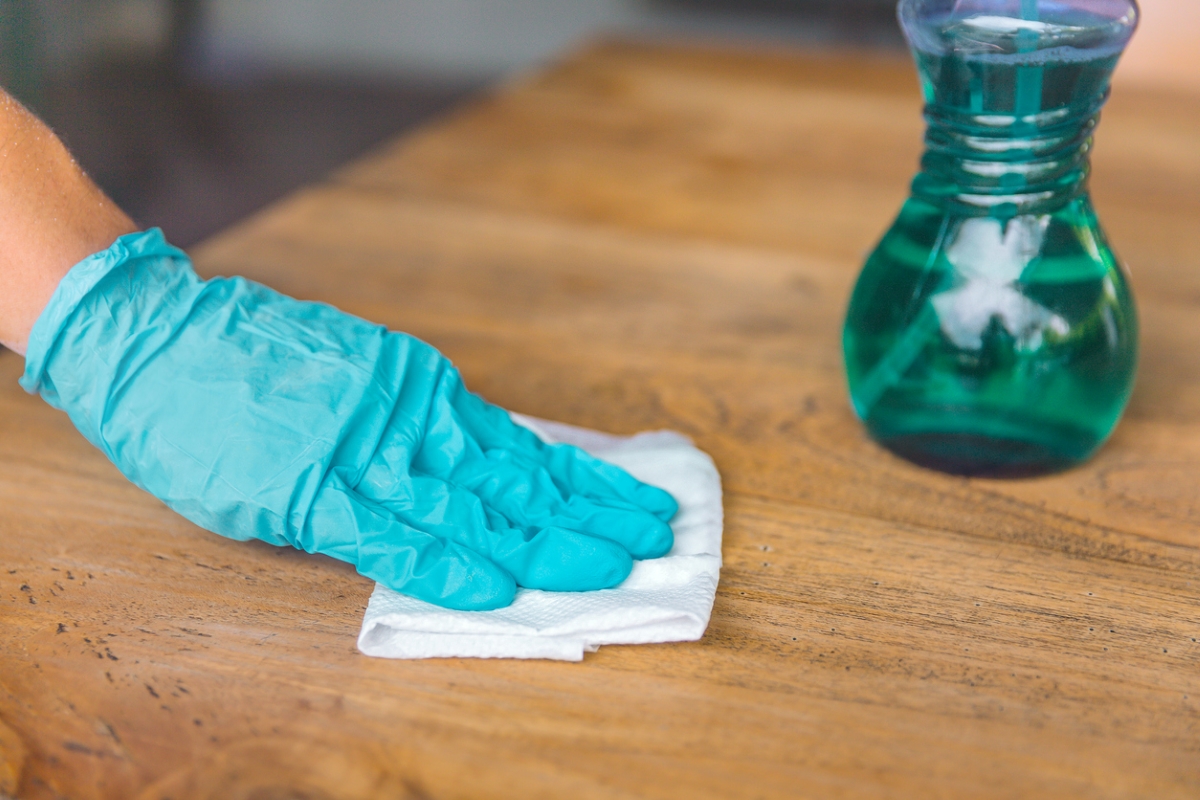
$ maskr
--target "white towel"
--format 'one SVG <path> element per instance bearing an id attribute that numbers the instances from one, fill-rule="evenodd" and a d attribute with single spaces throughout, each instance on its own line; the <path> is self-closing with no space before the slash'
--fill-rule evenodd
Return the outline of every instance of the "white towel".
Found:
<path id="1" fill-rule="evenodd" d="M 635 563 L 631 576 L 615 589 L 592 592 L 560 593 L 520 589 L 512 606 L 489 612 L 465 612 L 445 609 L 403 596 L 377 584 L 368 605 L 357 646 L 365 655 L 389 658 L 465 657 L 538 658 L 578 661 L 604 644 L 635 644 L 699 640 L 708 626 L 719 577 L 723 520 L 721 480 L 712 459 L 680 434 L 663 431 L 620 437 L 560 424 L 513 415 L 546 441 L 571 443 L 608 462 L 621 466 L 640 480 L 665 489 L 677 499 L 681 509 L 672 523 L 676 544 L 664 558 Z"/>

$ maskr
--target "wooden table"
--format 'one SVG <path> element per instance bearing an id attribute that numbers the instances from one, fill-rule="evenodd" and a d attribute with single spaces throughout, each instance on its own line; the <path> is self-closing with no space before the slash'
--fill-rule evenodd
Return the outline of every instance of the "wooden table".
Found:
<path id="1" fill-rule="evenodd" d="M 685 431 L 716 458 L 727 488 L 726 564 L 710 630 L 701 643 L 607 648 L 579 663 L 451 660 L 397 663 L 357 655 L 354 640 L 371 585 L 338 562 L 262 545 L 233 543 L 196 529 L 126 482 L 60 415 L 16 388 L 21 360 L 0 355 L 0 793 L 27 798 L 841 798 L 1198 798 L 1200 790 L 1200 101 L 1118 93 L 1101 127 L 1094 188 L 1111 237 L 1132 265 L 1145 326 L 1139 391 L 1113 441 L 1086 467 L 1047 479 L 1008 482 L 956 479 L 906 465 L 870 443 L 848 407 L 840 363 L 840 319 L 862 258 L 897 211 L 920 150 L 919 96 L 907 59 L 770 54 L 607 43 L 524 79 L 255 217 L 196 251 L 203 273 L 242 273 L 304 298 L 317 298 L 428 339 L 456 360 L 474 389 L 512 409 L 618 432 L 664 427 Z"/>

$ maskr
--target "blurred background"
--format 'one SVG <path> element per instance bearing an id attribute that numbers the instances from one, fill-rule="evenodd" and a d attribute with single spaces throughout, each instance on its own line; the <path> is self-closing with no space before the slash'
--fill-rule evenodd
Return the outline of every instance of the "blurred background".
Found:
<path id="1" fill-rule="evenodd" d="M 699 41 L 745 47 L 890 49 L 899 53 L 903 43 L 894 16 L 895 0 L 0 0 L 0 83 L 50 123 L 97 182 L 142 225 L 160 225 L 179 246 L 191 245 L 386 139 L 447 110 L 513 74 L 536 67 L 587 38 L 610 36 Z M 1144 26 L 1119 74 L 1121 79 L 1157 91 L 1200 91 L 1200 0 L 1143 0 Z"/>

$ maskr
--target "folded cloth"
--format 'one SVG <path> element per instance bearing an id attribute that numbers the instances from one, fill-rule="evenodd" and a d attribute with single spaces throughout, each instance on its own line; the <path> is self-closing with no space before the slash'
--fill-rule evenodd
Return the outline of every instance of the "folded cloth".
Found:
<path id="1" fill-rule="evenodd" d="M 357 647 L 368 656 L 411 659 L 437 657 L 538 658 L 577 661 L 603 644 L 636 644 L 700 640 L 709 623 L 720 572 L 723 511 L 720 476 L 711 458 L 678 433 L 662 431 L 619 437 L 567 425 L 513 415 L 514 419 L 549 442 L 566 442 L 625 469 L 638 479 L 669 491 L 681 506 L 671 525 L 675 535 L 674 547 L 665 557 L 636 563 L 630 577 L 615 589 L 587 592 L 554 592 L 520 589 L 512 605 L 495 611 L 457 611 L 422 602 L 377 585 L 370 599 Z"/>

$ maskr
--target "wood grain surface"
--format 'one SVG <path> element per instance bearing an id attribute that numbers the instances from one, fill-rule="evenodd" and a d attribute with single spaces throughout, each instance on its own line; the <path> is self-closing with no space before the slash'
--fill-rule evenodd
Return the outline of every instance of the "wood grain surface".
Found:
<path id="1" fill-rule="evenodd" d="M 604 648 L 581 663 L 450 660 L 399 662 L 363 658 L 353 644 L 371 585 L 333 560 L 205 534 L 132 486 L 57 413 L 16 388 L 21 360 L 0 355 L 0 797 L 158 800 L 302 798 L 1198 798 L 1200 786 L 1200 99 L 1118 92 L 1100 128 L 1094 182 L 1097 204 L 1113 240 L 1132 267 L 1145 330 L 1139 388 L 1117 435 L 1088 466 L 1051 478 L 1011 482 L 957 479 L 909 466 L 872 445 L 848 407 L 840 361 L 840 321 L 862 258 L 897 212 L 920 151 L 919 95 L 909 62 L 870 56 L 760 53 L 613 43 L 596 46 L 512 85 L 279 204 L 196 251 L 202 273 L 247 275 L 302 298 L 320 299 L 427 339 L 456 360 L 473 389 L 514 410 L 622 433 L 662 427 L 684 431 L 715 457 L 727 487 L 726 560 L 711 627 L 700 643 Z"/>

